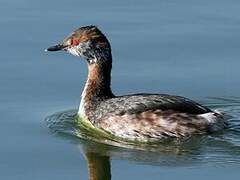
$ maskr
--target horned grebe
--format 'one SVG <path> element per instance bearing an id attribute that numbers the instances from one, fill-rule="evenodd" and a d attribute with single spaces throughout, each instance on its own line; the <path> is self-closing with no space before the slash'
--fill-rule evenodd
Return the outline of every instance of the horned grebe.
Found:
<path id="1" fill-rule="evenodd" d="M 193 101 L 183 97 L 164 94 L 137 94 L 122 96 L 116 96 L 112 93 L 110 85 L 111 83 L 111 77 L 112 59 L 110 43 L 102 32 L 95 26 L 85 26 L 76 30 L 64 39 L 62 43 L 48 48 L 47 51 L 53 51 L 64 50 L 76 56 L 81 57 L 87 61 L 89 73 L 88 78 L 81 96 L 81 100 L 78 115 L 91 123 L 94 127 L 99 128 L 115 136 L 131 140 L 146 141 L 158 140 L 164 137 L 181 137 L 218 131 L 224 128 L 225 124 L 223 116 L 219 113 L 213 111 Z"/>

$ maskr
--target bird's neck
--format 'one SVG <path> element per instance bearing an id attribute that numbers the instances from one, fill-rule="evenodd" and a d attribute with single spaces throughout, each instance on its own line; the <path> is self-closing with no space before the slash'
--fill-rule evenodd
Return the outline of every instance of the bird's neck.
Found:
<path id="1" fill-rule="evenodd" d="M 114 96 L 111 90 L 111 64 L 100 64 L 96 63 L 90 64 L 89 62 L 88 67 L 88 77 L 83 91 L 81 97 L 81 101 L 78 113 L 81 117 L 89 118 L 90 114 L 93 113 L 96 108 L 96 107 L 100 102 L 113 97 Z"/>

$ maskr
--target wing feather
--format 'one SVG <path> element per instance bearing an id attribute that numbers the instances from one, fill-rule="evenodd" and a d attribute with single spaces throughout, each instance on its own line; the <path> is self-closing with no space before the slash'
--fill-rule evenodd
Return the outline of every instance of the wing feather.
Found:
<path id="1" fill-rule="evenodd" d="M 175 96 L 164 94 L 132 94 L 134 95 L 120 96 L 116 97 L 105 101 L 101 103 L 99 107 L 98 112 L 101 112 L 101 116 L 108 115 L 106 114 L 112 113 L 120 115 L 125 113 L 132 114 L 139 113 L 151 110 L 170 110 L 175 111 L 181 113 L 198 114 L 202 114 L 210 112 L 212 112 L 210 109 L 195 102 L 189 99 L 179 96 Z"/>

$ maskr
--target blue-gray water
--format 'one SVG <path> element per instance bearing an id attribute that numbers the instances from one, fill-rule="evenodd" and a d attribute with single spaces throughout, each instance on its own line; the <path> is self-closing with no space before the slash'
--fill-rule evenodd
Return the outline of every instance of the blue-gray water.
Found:
<path id="1" fill-rule="evenodd" d="M 239 76 L 240 58 L 240 2 L 236 0 L 216 0 L 208 1 L 184 0 L 140 1 L 134 0 L 114 2 L 110 0 L 104 1 L 93 0 L 83 1 L 77 0 L 47 1 L 21 0 L 17 1 L 9 0 L 1 0 L 0 5 L 1 44 L 0 71 L 0 138 L 1 142 L 0 155 L 0 179 L 8 180 L 57 179 L 88 179 L 87 159 L 98 159 L 98 156 L 111 156 L 111 171 L 112 179 L 204 179 L 239 179 L 240 157 L 240 137 L 238 127 L 240 119 L 240 81 Z M 79 98 L 87 73 L 86 63 L 82 60 L 64 53 L 44 53 L 45 48 L 61 40 L 69 33 L 81 25 L 96 24 L 109 37 L 113 51 L 113 76 L 112 80 L 113 90 L 116 94 L 124 94 L 140 92 L 150 92 L 176 94 L 189 97 L 211 107 L 221 109 L 234 117 L 230 118 L 232 129 L 220 134 L 197 138 L 192 142 L 183 145 L 183 151 L 178 152 L 180 147 L 160 148 L 158 152 L 149 152 L 122 148 L 98 144 L 90 141 L 81 140 L 63 133 L 54 133 L 48 128 L 44 119 L 54 113 L 78 108 Z M 86 155 L 90 151 L 95 155 Z"/>

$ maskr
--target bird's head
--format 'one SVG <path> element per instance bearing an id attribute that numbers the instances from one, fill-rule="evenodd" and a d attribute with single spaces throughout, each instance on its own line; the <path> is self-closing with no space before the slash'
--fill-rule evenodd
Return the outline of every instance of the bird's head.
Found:
<path id="1" fill-rule="evenodd" d="M 109 41 L 107 39 L 103 33 L 95 26 L 85 26 L 79 28 L 73 32 L 68 36 L 60 43 L 54 46 L 48 48 L 47 51 L 56 51 L 63 50 L 68 52 L 73 55 L 81 57 L 87 60 L 89 64 L 98 63 L 111 63 L 111 49 Z"/>

